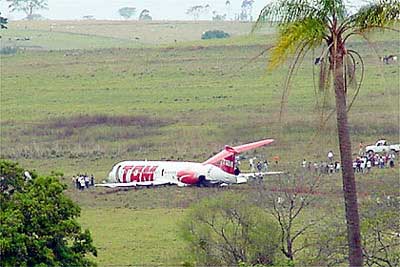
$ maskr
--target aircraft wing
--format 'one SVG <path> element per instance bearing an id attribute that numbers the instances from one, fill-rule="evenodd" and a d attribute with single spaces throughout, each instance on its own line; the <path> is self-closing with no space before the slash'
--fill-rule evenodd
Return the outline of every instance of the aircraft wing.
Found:
<path id="1" fill-rule="evenodd" d="M 139 184 L 135 183 L 137 182 L 121 183 L 103 183 L 95 184 L 96 187 L 107 187 L 112 188 L 123 187 L 127 187 L 146 186 L 151 186 L 164 185 L 168 185 L 172 183 L 165 181 L 150 181 L 148 182 L 142 182 Z"/>
<path id="2" fill-rule="evenodd" d="M 234 154 L 239 154 L 243 152 L 267 145 L 275 141 L 273 140 L 275 139 L 267 139 L 263 140 L 234 147 L 226 146 L 224 150 L 215 155 L 203 163 L 204 165 L 207 164 L 215 164 L 227 157 Z"/>
<path id="3" fill-rule="evenodd" d="M 247 183 L 249 179 L 258 178 L 260 178 L 267 175 L 275 175 L 284 174 L 284 172 L 278 171 L 276 172 L 269 172 L 251 173 L 242 173 L 237 176 L 236 177 L 236 184 L 238 184 Z"/>
<path id="4" fill-rule="evenodd" d="M 270 175 L 278 175 L 283 174 L 285 173 L 281 171 L 278 171 L 274 172 L 263 172 L 247 173 L 241 173 L 237 176 L 239 177 L 244 178 L 256 178 L 265 176 Z"/>

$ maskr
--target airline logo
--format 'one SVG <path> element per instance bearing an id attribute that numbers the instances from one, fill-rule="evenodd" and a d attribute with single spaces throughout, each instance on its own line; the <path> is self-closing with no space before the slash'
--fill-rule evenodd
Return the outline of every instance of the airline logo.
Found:
<path id="1" fill-rule="evenodd" d="M 137 182 L 154 181 L 154 174 L 158 167 L 159 166 L 124 166 L 123 169 L 122 181 L 123 183 L 132 182 Z"/>

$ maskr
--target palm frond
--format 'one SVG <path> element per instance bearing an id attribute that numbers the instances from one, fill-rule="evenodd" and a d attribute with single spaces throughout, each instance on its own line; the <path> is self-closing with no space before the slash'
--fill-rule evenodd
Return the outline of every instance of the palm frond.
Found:
<path id="1" fill-rule="evenodd" d="M 348 53 L 346 57 L 345 56 L 346 63 L 345 68 L 346 66 L 346 73 L 345 71 L 346 79 L 346 87 L 355 87 L 357 86 L 356 73 L 356 69 L 357 63 L 353 55 L 354 54 Z"/>
<path id="2" fill-rule="evenodd" d="M 281 27 L 278 39 L 276 46 L 272 49 L 272 53 L 269 62 L 269 68 L 274 68 L 284 61 L 285 61 L 287 56 L 293 53 L 300 43 L 308 43 L 310 48 L 318 46 L 322 43 L 326 36 L 326 29 L 323 22 L 319 20 L 310 18 L 306 18 L 306 19 L 292 23 L 286 25 Z"/>
<path id="3" fill-rule="evenodd" d="M 309 45 L 308 43 L 304 43 L 300 45 L 299 45 L 296 50 L 296 56 L 290 65 L 283 90 L 281 99 L 281 103 L 279 121 L 282 122 L 282 119 L 287 105 L 291 82 L 292 78 L 299 66 L 303 60 L 306 54 L 309 49 Z"/>
<path id="4" fill-rule="evenodd" d="M 278 0 L 266 5 L 261 11 L 252 31 L 256 30 L 266 23 L 276 24 L 280 26 L 309 19 L 315 19 L 324 21 L 326 23 L 331 22 L 333 17 L 342 20 L 346 17 L 347 11 L 343 0 Z"/>
<path id="5" fill-rule="evenodd" d="M 353 50 L 348 50 L 348 53 L 355 62 L 355 60 L 354 56 L 356 56 L 358 58 L 361 68 L 361 74 L 360 81 L 356 87 L 355 92 L 352 99 L 347 106 L 347 111 L 348 113 L 351 109 L 358 95 L 361 88 L 362 83 L 364 79 L 365 66 L 364 63 L 363 59 L 359 53 L 357 51 Z"/>
<path id="6" fill-rule="evenodd" d="M 262 10 L 254 26 L 253 30 L 258 28 L 264 23 L 277 23 L 278 25 L 282 25 L 294 22 L 299 21 L 312 17 L 318 10 L 309 3 L 313 1 L 294 0 L 288 1 L 283 0 L 279 0 L 266 5 Z"/>
<path id="7" fill-rule="evenodd" d="M 328 89 L 329 83 L 329 71 L 330 73 L 329 63 L 327 63 L 325 59 L 321 63 L 320 67 L 319 78 L 319 91 L 322 92 Z"/>
<path id="8" fill-rule="evenodd" d="M 400 20 L 400 0 L 381 0 L 369 5 L 361 8 L 357 13 L 350 17 L 347 24 L 347 28 L 352 29 L 358 32 L 362 33 L 367 32 L 373 29 L 378 28 L 385 28 Z"/>

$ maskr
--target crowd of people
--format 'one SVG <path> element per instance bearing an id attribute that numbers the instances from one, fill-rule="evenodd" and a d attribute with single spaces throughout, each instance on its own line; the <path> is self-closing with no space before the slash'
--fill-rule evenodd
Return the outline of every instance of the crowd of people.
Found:
<path id="1" fill-rule="evenodd" d="M 318 162 L 316 161 L 313 163 L 304 159 L 302 163 L 302 167 L 307 170 L 315 172 L 317 174 L 330 174 L 335 173 L 340 171 L 341 167 L 341 166 L 340 162 L 331 160 Z"/>
<path id="2" fill-rule="evenodd" d="M 249 159 L 249 163 L 250 171 L 254 173 L 256 171 L 260 173 L 261 172 L 267 172 L 269 164 L 267 160 L 261 161 L 257 161 L 256 163 L 256 157 Z"/>
<path id="3" fill-rule="evenodd" d="M 93 175 L 93 173 L 90 177 L 86 174 L 77 174 L 76 176 L 72 178 L 72 180 L 75 185 L 76 189 L 83 191 L 84 190 L 89 188 L 90 187 L 95 185 L 95 179 Z"/>
<path id="4" fill-rule="evenodd" d="M 382 155 L 381 155 L 377 153 L 370 153 L 368 154 L 361 154 L 363 155 L 357 157 L 353 162 L 353 168 L 355 172 L 362 172 L 360 173 L 370 172 L 373 167 L 380 168 L 382 169 L 387 167 L 394 168 L 395 166 L 395 161 L 396 155 L 393 153 L 386 153 Z"/>
<path id="5" fill-rule="evenodd" d="M 353 160 L 353 165 L 354 172 L 363 173 L 370 173 L 373 167 L 382 169 L 387 167 L 394 168 L 395 166 L 395 161 L 396 157 L 395 153 L 387 153 L 381 155 L 377 153 L 365 153 L 360 151 L 359 155 Z M 341 168 L 340 162 L 334 160 L 334 153 L 330 150 L 327 155 L 327 161 L 322 161 L 318 162 L 316 161 L 313 163 L 304 159 L 301 164 L 304 169 L 315 172 L 317 174 L 329 174 L 339 172 Z"/>

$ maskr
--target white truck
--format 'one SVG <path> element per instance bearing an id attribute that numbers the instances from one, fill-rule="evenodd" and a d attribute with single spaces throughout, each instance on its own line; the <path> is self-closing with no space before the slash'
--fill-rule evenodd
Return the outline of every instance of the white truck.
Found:
<path id="1" fill-rule="evenodd" d="M 390 145 L 386 140 L 382 139 L 383 140 L 378 140 L 375 145 L 371 145 L 367 146 L 366 147 L 365 151 L 368 153 L 379 153 L 394 152 L 399 153 L 400 149 L 400 144 L 398 144 Z"/>

